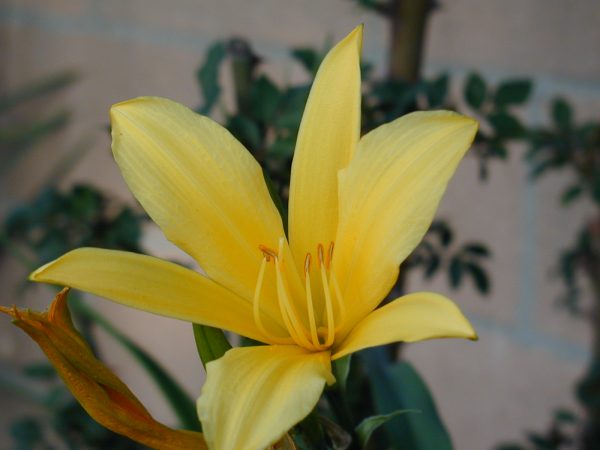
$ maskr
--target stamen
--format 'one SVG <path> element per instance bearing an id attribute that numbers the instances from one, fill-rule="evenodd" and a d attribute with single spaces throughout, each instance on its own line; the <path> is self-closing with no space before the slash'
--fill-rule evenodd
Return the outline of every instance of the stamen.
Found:
<path id="1" fill-rule="evenodd" d="M 310 273 L 311 257 L 310 252 L 306 254 L 304 267 L 305 271 L 305 287 L 307 304 L 308 318 L 309 316 L 310 333 L 312 342 L 315 347 L 320 349 L 322 346 L 319 340 L 317 332 L 316 321 L 314 313 L 314 309 L 310 279 Z"/>
<path id="2" fill-rule="evenodd" d="M 326 306 L 327 324 L 327 338 L 325 344 L 326 347 L 330 347 L 334 343 L 335 329 L 333 313 L 333 307 L 332 303 L 330 290 L 329 285 L 327 280 L 327 276 L 325 266 L 321 263 L 320 270 L 324 293 Z M 319 243 L 318 251 L 320 246 L 321 251 L 320 255 L 322 258 L 322 247 Z"/>
<path id="3" fill-rule="evenodd" d="M 326 267 L 328 270 L 330 266 L 333 259 L 334 243 L 335 242 L 331 241 L 328 249 L 328 253 L 326 261 Z"/>
<path id="4" fill-rule="evenodd" d="M 253 300 L 253 316 L 256 324 L 262 334 L 270 341 L 277 344 L 289 344 L 291 339 L 280 338 L 267 331 L 261 319 L 260 310 L 260 295 L 262 288 L 266 265 L 269 260 L 269 256 L 265 255 L 262 260 L 255 289 Z"/>
<path id="5" fill-rule="evenodd" d="M 276 256 L 275 261 L 278 297 L 282 316 L 290 334 L 299 346 L 314 350 L 314 347 L 310 341 L 306 337 L 306 331 L 304 327 L 301 323 L 295 310 L 294 306 L 290 301 L 283 277 L 281 268 L 282 264 L 282 260 Z M 280 241 L 280 254 L 282 254 L 283 238 Z"/>
<path id="6" fill-rule="evenodd" d="M 324 252 L 323 245 L 319 243 L 317 246 L 317 253 L 319 265 L 320 268 L 325 262 L 324 259 Z"/>
<path id="7" fill-rule="evenodd" d="M 271 258 L 275 259 L 278 255 L 278 253 L 274 250 L 261 244 L 258 247 L 259 249 L 263 254 L 266 258 L 267 262 L 271 262 L 270 261 Z"/>

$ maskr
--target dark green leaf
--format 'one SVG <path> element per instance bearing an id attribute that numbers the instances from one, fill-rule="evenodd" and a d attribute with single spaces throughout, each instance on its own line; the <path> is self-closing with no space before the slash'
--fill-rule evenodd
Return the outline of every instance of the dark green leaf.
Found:
<path id="1" fill-rule="evenodd" d="M 292 50 L 292 57 L 298 61 L 311 75 L 315 75 L 322 60 L 323 56 L 317 51 L 313 49 L 309 48 L 296 48 Z"/>
<path id="2" fill-rule="evenodd" d="M 529 98 L 532 88 L 532 84 L 531 80 L 525 79 L 517 79 L 503 82 L 498 87 L 495 93 L 494 102 L 498 108 L 504 108 L 509 105 L 520 104 L 524 103 Z"/>
<path id="3" fill-rule="evenodd" d="M 464 95 L 467 102 L 471 107 L 475 109 L 479 109 L 482 105 L 485 100 L 486 96 L 486 85 L 484 80 L 479 74 L 475 73 L 471 73 L 467 78 L 464 91 Z"/>
<path id="4" fill-rule="evenodd" d="M 342 392 L 346 392 L 347 381 L 350 370 L 351 358 L 351 354 L 341 358 L 333 361 L 332 368 L 336 381 L 339 385 Z"/>
<path id="5" fill-rule="evenodd" d="M 10 430 L 11 434 L 16 441 L 33 447 L 36 444 L 41 441 L 43 434 L 40 422 L 36 418 L 27 417 L 16 422 L 11 425 Z"/>
<path id="6" fill-rule="evenodd" d="M 276 111 L 281 99 L 281 95 L 278 88 L 265 76 L 261 76 L 252 86 L 250 96 L 250 107 L 254 118 L 264 122 L 269 123 Z"/>
<path id="7" fill-rule="evenodd" d="M 50 77 L 32 83 L 12 93 L 0 96 L 0 113 L 4 113 L 10 109 L 27 101 L 34 100 L 46 95 L 56 92 L 70 85 L 78 79 L 77 74 L 69 71 L 50 76 Z"/>
<path id="8" fill-rule="evenodd" d="M 518 138 L 524 135 L 525 130 L 520 122 L 516 117 L 505 112 L 504 111 L 493 113 L 488 116 L 488 120 L 496 131 L 497 138 L 504 139 Z"/>
<path id="9" fill-rule="evenodd" d="M 580 185 L 573 185 L 568 188 L 562 193 L 561 198 L 561 202 L 563 206 L 566 206 L 579 197 L 583 192 L 583 187 Z"/>
<path id="10" fill-rule="evenodd" d="M 49 380 L 53 380 L 57 378 L 57 374 L 53 366 L 48 363 L 44 362 L 42 363 L 34 363 L 29 365 L 24 368 L 23 373 L 28 377 L 38 379 Z"/>
<path id="11" fill-rule="evenodd" d="M 455 256 L 451 259 L 448 270 L 448 273 L 450 284 L 453 288 L 457 288 L 460 284 L 462 279 L 463 273 L 463 264 L 460 258 Z"/>
<path id="12" fill-rule="evenodd" d="M 448 90 L 449 82 L 449 78 L 448 74 L 442 74 L 436 79 L 427 83 L 426 84 L 426 92 L 428 103 L 429 108 L 434 108 L 442 106 L 444 104 Z"/>
<path id="13" fill-rule="evenodd" d="M 434 253 L 430 254 L 429 258 L 426 263 L 425 272 L 425 276 L 428 280 L 430 278 L 436 273 L 440 266 L 441 261 L 439 255 L 438 255 Z"/>
<path id="14" fill-rule="evenodd" d="M 492 143 L 488 148 L 488 152 L 489 156 L 491 156 L 499 158 L 503 160 L 505 160 L 508 156 L 508 152 L 505 146 L 502 145 L 498 143 Z"/>
<path id="15" fill-rule="evenodd" d="M 577 417 L 572 411 L 565 409 L 559 409 L 555 412 L 554 416 L 556 421 L 566 423 L 576 423 L 577 421 Z"/>
<path id="16" fill-rule="evenodd" d="M 193 324 L 193 331 L 198 353 L 205 368 L 207 363 L 220 358 L 232 347 L 221 329 L 197 324 Z"/>
<path id="17" fill-rule="evenodd" d="M 365 361 L 368 368 L 367 374 L 374 398 L 377 415 L 391 414 L 395 411 L 408 409 L 421 411 L 421 414 L 406 414 L 395 417 L 383 426 L 390 438 L 393 447 L 405 450 L 452 450 L 453 446 L 449 435 L 438 413 L 433 399 L 425 383 L 413 367 L 408 362 L 401 362 L 389 364 L 383 348 L 375 348 L 361 352 L 359 357 Z"/>
<path id="18" fill-rule="evenodd" d="M 225 44 L 221 42 L 216 42 L 208 49 L 204 63 L 200 67 L 197 71 L 196 76 L 199 83 L 203 99 L 203 105 L 197 110 L 202 114 L 209 114 L 219 97 L 221 92 L 221 88 L 219 82 L 219 69 L 222 62 L 226 55 L 226 51 Z"/>
<path id="19" fill-rule="evenodd" d="M 245 146 L 254 154 L 260 149 L 262 141 L 260 127 L 256 122 L 245 116 L 239 114 L 229 118 L 227 125 L 227 129 Z"/>
<path id="20" fill-rule="evenodd" d="M 373 416 L 365 418 L 355 429 L 357 435 L 363 448 L 366 446 L 373 432 L 382 425 L 394 418 L 402 414 L 413 412 L 419 413 L 421 411 L 413 410 L 399 410 L 388 414 Z"/>
<path id="21" fill-rule="evenodd" d="M 468 261 L 467 262 L 463 262 L 462 266 L 465 272 L 470 274 L 478 291 L 482 294 L 486 294 L 489 293 L 490 287 L 490 283 L 488 275 L 482 267 L 476 263 Z"/>
<path id="22" fill-rule="evenodd" d="M 275 126 L 279 128 L 289 129 L 294 131 L 294 134 L 298 130 L 306 102 L 308 97 L 310 85 L 289 88 L 284 94 L 280 111 L 275 119 Z"/>
<path id="23" fill-rule="evenodd" d="M 432 224 L 429 230 L 430 233 L 435 233 L 439 235 L 440 242 L 444 247 L 448 247 L 452 242 L 453 238 L 453 234 L 452 230 L 449 225 L 445 221 L 441 220 L 435 220 Z"/>
<path id="24" fill-rule="evenodd" d="M 273 144 L 269 147 L 268 152 L 274 158 L 290 158 L 293 154 L 295 147 L 296 140 L 294 136 L 294 138 L 277 138 Z"/>
<path id="25" fill-rule="evenodd" d="M 470 243 L 463 246 L 463 251 L 477 256 L 487 257 L 490 256 L 490 252 L 488 248 L 483 244 L 479 243 Z"/>
<path id="26" fill-rule="evenodd" d="M 273 182 L 265 170 L 263 170 L 263 176 L 270 195 L 272 200 L 276 207 L 281 217 L 282 223 L 284 227 L 284 230 L 287 236 L 287 228 L 288 224 L 287 213 L 286 207 L 280 197 Z"/>
<path id="27" fill-rule="evenodd" d="M 571 106 L 563 99 L 559 98 L 553 101 L 552 106 L 552 117 L 556 126 L 561 129 L 565 130 L 571 128 L 573 118 L 573 114 Z"/>

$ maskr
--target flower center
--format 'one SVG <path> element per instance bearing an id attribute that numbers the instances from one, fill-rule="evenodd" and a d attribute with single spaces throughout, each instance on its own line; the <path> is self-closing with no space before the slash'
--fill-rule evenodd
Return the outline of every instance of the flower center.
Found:
<path id="1" fill-rule="evenodd" d="M 338 282 L 331 268 L 335 244 L 331 242 L 326 253 L 322 244 L 318 244 L 316 248 L 316 264 L 312 264 L 313 258 L 312 253 L 306 253 L 303 270 L 304 276 L 304 299 L 300 299 L 292 294 L 284 269 L 283 247 L 286 239 L 280 238 L 278 252 L 260 244 L 259 249 L 263 256 L 257 280 L 253 301 L 253 315 L 258 328 L 269 342 L 286 345 L 295 344 L 312 351 L 321 351 L 333 346 L 336 331 L 341 327 L 345 317 L 345 309 Z M 266 329 L 261 318 L 260 299 L 266 270 L 272 261 L 274 267 L 277 298 L 280 313 L 289 336 L 278 336 Z M 316 276 L 316 280 L 311 282 L 312 275 Z"/>

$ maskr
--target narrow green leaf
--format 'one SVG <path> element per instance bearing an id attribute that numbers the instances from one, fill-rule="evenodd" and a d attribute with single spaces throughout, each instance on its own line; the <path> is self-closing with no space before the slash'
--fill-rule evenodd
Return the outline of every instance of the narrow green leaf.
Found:
<path id="1" fill-rule="evenodd" d="M 219 82 L 219 68 L 226 55 L 226 51 L 225 44 L 221 42 L 216 42 L 208 49 L 205 61 L 196 72 L 196 76 L 199 83 L 203 99 L 203 105 L 197 111 L 202 114 L 209 114 L 219 97 L 221 92 L 221 88 Z"/>
<path id="2" fill-rule="evenodd" d="M 464 95 L 465 99 L 470 106 L 475 109 L 479 109 L 482 105 L 485 100 L 486 96 L 486 85 L 484 80 L 479 74 L 475 73 L 471 73 L 467 78 L 464 90 Z"/>
<path id="3" fill-rule="evenodd" d="M 394 418 L 402 414 L 413 412 L 419 413 L 421 411 L 415 410 L 398 410 L 391 413 L 382 415 L 378 415 L 365 418 L 355 429 L 355 431 L 360 441 L 361 446 L 365 448 L 373 432 L 382 425 Z"/>
<path id="4" fill-rule="evenodd" d="M 206 368 L 206 364 L 223 356 L 228 350 L 232 348 L 224 333 L 221 329 L 211 327 L 197 324 L 193 324 L 194 337 L 200 358 Z"/>
<path id="5" fill-rule="evenodd" d="M 490 251 L 485 245 L 481 243 L 471 242 L 463 246 L 463 251 L 477 256 L 484 257 L 490 257 Z"/>
<path id="6" fill-rule="evenodd" d="M 188 395 L 181 386 L 153 357 L 118 330 L 103 316 L 83 302 L 81 298 L 72 292 L 69 302 L 71 309 L 81 316 L 90 319 L 125 348 L 144 369 L 156 384 L 166 399 L 181 423 L 182 427 L 189 430 L 200 431 L 200 424 L 197 416 L 195 402 Z"/>
<path id="7" fill-rule="evenodd" d="M 579 197 L 583 192 L 583 187 L 580 185 L 573 185 L 568 188 L 562 193 L 561 198 L 561 204 L 566 207 Z"/>
<path id="8" fill-rule="evenodd" d="M 12 108 L 21 104 L 27 101 L 34 100 L 61 90 L 70 85 L 78 79 L 78 74 L 68 70 L 67 72 L 59 73 L 43 79 L 36 81 L 13 92 L 0 96 L 0 113 L 4 113 Z"/>
<path id="9" fill-rule="evenodd" d="M 501 83 L 498 87 L 495 93 L 494 100 L 495 105 L 499 108 L 504 108 L 509 105 L 523 104 L 528 99 L 532 90 L 532 84 L 531 80 L 525 79 L 517 79 L 513 80 L 509 80 Z"/>
<path id="10" fill-rule="evenodd" d="M 451 439 L 439 415 L 431 394 L 427 386 L 416 370 L 407 362 L 388 363 L 384 348 L 379 347 L 360 352 L 359 356 L 368 368 L 367 374 L 373 395 L 377 414 L 384 415 L 403 410 L 419 410 L 421 414 L 406 414 L 400 415 L 383 424 L 390 439 L 391 447 L 406 450 L 453 450 Z"/>
<path id="11" fill-rule="evenodd" d="M 336 379 L 336 381 L 339 385 L 342 392 L 346 391 L 348 375 L 349 375 L 351 360 L 351 354 L 344 357 L 336 360 L 332 363 L 333 374 Z"/>

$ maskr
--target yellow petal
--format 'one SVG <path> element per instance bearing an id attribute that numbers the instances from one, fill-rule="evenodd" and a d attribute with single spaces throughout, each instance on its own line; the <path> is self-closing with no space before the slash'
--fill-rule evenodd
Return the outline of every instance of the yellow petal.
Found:
<path id="1" fill-rule="evenodd" d="M 252 298 L 262 256 L 258 248 L 259 244 L 277 249 L 278 240 L 284 233 L 280 217 L 266 188 L 260 166 L 243 146 L 225 129 L 210 119 L 196 114 L 181 104 L 166 99 L 145 97 L 124 102 L 111 107 L 111 118 L 114 156 L 132 192 L 169 239 L 196 259 L 210 278 L 245 298 Z M 275 283 L 265 283 L 266 290 Z"/>
<path id="2" fill-rule="evenodd" d="M 331 373 L 329 352 L 311 353 L 294 346 L 266 346 L 258 347 L 235 348 L 227 352 L 222 358 L 207 364 L 207 378 L 198 401 L 198 411 L 207 443 L 212 450 L 261 450 L 277 441 L 292 427 L 312 411 L 320 397 L 326 382 L 330 384 L 335 381 Z"/>
<path id="3" fill-rule="evenodd" d="M 450 300 L 441 295 L 429 292 L 418 292 L 401 297 L 372 312 L 354 327 L 348 336 L 334 352 L 333 359 L 341 358 L 346 355 L 362 349 L 400 341 L 409 342 L 438 338 L 463 338 L 476 340 L 477 336 L 475 331 L 456 305 Z"/>
<path id="4" fill-rule="evenodd" d="M 295 257 L 297 267 L 303 267 L 304 259 L 307 252 L 315 253 L 318 242 L 326 247 L 335 239 L 338 205 L 338 189 L 337 174 L 339 170 L 347 165 L 352 157 L 360 135 L 360 74 L 359 61 L 362 42 L 362 26 L 359 26 L 331 50 L 323 61 L 315 78 L 302 119 L 294 156 L 291 175 L 289 205 L 289 226 L 290 244 Z"/>
<path id="5" fill-rule="evenodd" d="M 251 303 L 199 274 L 176 264 L 148 256 L 121 251 L 90 248 L 82 248 L 70 252 L 40 268 L 31 274 L 30 280 L 72 287 L 104 297 L 124 305 L 150 312 L 191 322 L 222 328 L 259 340 L 264 339 L 254 323 Z M 263 314 L 267 327 L 277 329 L 278 325 L 269 319 L 268 314 Z"/>
<path id="6" fill-rule="evenodd" d="M 474 137 L 477 127 L 476 121 L 452 112 L 440 111 L 412 113 L 374 130 L 361 139 L 356 155 L 347 169 L 340 173 L 340 214 L 334 262 L 334 270 L 348 307 L 348 319 L 343 332 L 347 331 L 378 304 L 389 291 L 397 277 L 399 265 L 419 243 L 429 226 L 449 180 Z"/>
<path id="7" fill-rule="evenodd" d="M 0 311 L 13 317 L 15 325 L 23 329 L 42 349 L 74 396 L 93 419 L 112 431 L 126 436 L 145 445 L 158 450 L 207 449 L 206 443 L 200 433 L 171 429 L 156 421 L 128 388 L 113 372 L 94 356 L 90 348 L 73 326 L 66 301 L 68 288 L 57 295 L 48 312 L 43 313 L 0 307 Z"/>

